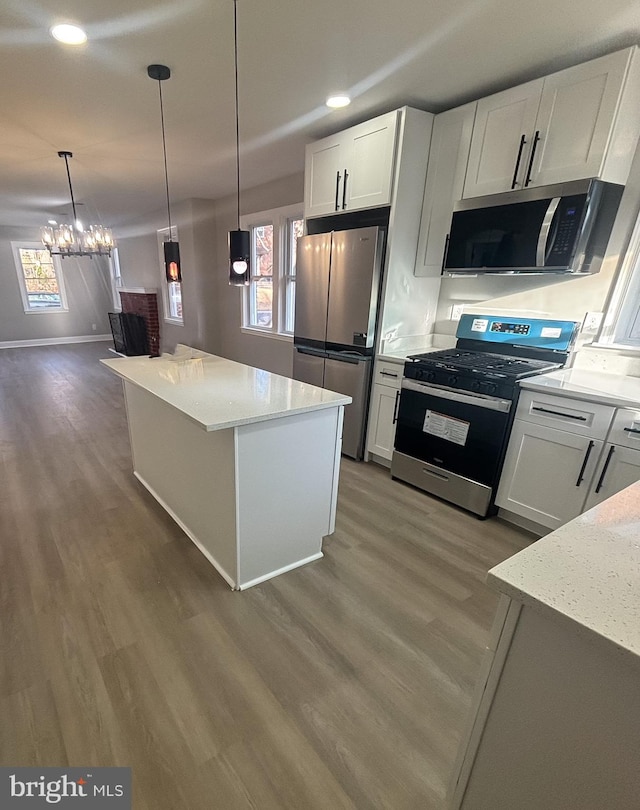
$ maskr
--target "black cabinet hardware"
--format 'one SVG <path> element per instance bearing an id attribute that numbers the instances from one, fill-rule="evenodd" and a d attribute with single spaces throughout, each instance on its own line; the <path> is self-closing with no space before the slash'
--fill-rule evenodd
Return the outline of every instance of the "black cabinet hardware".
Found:
<path id="1" fill-rule="evenodd" d="M 589 458 L 594 446 L 594 442 L 592 439 L 589 443 L 576 483 L 576 487 L 579 487 L 582 482 L 584 478 L 584 474 Z"/>
<path id="2" fill-rule="evenodd" d="M 343 191 L 342 200 L 342 210 L 346 209 L 347 182 L 348 180 L 348 172 L 345 168 L 344 173 Z"/>
<path id="3" fill-rule="evenodd" d="M 615 451 L 615 446 L 612 445 L 609 450 L 604 466 L 594 493 L 598 494 L 599 493 L 604 483 L 605 477 L 610 463 L 613 455 Z"/>
<path id="4" fill-rule="evenodd" d="M 511 188 L 513 190 L 517 183 L 517 177 L 524 146 L 526 143 L 526 139 L 525 134 L 522 134 L 520 142 L 512 181 Z"/>
<path id="5" fill-rule="evenodd" d="M 533 166 L 535 154 L 538 143 L 540 140 L 540 131 L 536 131 L 534 137 L 526 178 L 525 183 L 525 187 L 529 185 L 532 181 L 531 174 Z"/>
<path id="6" fill-rule="evenodd" d="M 534 411 L 551 414 L 556 416 L 560 416 L 565 418 L 572 419 L 578 421 L 587 421 L 587 418 L 583 416 L 569 414 L 541 407 L 535 406 L 530 410 Z"/>
<path id="7" fill-rule="evenodd" d="M 338 200 L 339 194 L 339 188 L 341 176 L 339 169 L 336 173 L 336 178 L 335 201 L 335 211 L 339 211 L 339 204 Z"/>

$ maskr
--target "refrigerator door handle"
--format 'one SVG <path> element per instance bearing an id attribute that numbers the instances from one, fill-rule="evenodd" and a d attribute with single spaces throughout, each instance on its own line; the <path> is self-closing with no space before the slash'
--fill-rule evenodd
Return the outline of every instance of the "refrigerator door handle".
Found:
<path id="1" fill-rule="evenodd" d="M 337 352 L 327 351 L 326 356 L 337 361 L 342 362 L 353 364 L 358 364 L 364 360 L 369 360 L 365 357 L 356 353 Z"/>
<path id="2" fill-rule="evenodd" d="M 299 353 L 321 357 L 327 357 L 327 352 L 321 349 L 317 349 L 312 347 L 303 347 L 297 346 L 296 349 Z"/>

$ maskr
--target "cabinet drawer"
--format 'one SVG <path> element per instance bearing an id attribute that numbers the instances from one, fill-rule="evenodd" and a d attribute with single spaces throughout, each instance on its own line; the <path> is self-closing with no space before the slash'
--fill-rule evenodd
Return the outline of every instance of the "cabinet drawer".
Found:
<path id="1" fill-rule="evenodd" d="M 567 431 L 576 434 L 598 439 L 604 439 L 610 426 L 615 409 L 611 406 L 580 400 L 549 395 L 526 390 L 521 393 L 517 409 L 516 417 L 525 421 Z"/>
<path id="2" fill-rule="evenodd" d="M 403 369 L 404 363 L 400 362 L 396 363 L 388 361 L 376 362 L 374 376 L 374 384 L 379 384 L 389 386 L 398 389 L 400 388 L 403 375 Z"/>
<path id="3" fill-rule="evenodd" d="M 640 450 L 640 409 L 625 409 L 616 410 L 608 440 L 608 442 L 630 448 Z"/>

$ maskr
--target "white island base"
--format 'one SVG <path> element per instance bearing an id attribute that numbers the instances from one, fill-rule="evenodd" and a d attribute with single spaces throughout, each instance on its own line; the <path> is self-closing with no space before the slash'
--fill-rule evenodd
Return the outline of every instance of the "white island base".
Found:
<path id="1" fill-rule="evenodd" d="M 162 359 L 134 358 L 102 361 L 123 379 L 135 476 L 167 511 L 234 590 L 241 590 L 322 557 L 322 538 L 334 532 L 342 432 L 343 406 L 350 398 L 202 353 L 196 375 L 183 374 L 185 382 L 175 387 L 166 379 L 175 377 L 175 366 Z M 260 397 L 266 379 L 270 394 Z"/>

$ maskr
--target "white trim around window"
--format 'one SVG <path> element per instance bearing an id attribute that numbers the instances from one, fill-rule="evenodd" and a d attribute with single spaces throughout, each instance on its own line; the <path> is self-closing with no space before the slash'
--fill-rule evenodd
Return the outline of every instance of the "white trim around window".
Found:
<path id="1" fill-rule="evenodd" d="M 24 242 L 12 241 L 11 244 L 23 307 L 25 314 L 45 314 L 69 312 L 62 270 L 62 261 L 59 256 L 51 256 L 41 242 Z M 54 282 L 55 291 L 47 291 L 44 287 L 41 291 L 33 290 L 28 290 L 26 275 L 28 265 L 21 251 L 35 251 L 45 273 L 49 274 L 48 279 Z"/>
<path id="2" fill-rule="evenodd" d="M 616 348 L 640 352 L 640 217 L 638 217 L 625 254 L 616 283 L 607 306 L 605 321 L 596 344 L 600 348 Z"/>
<path id="3" fill-rule="evenodd" d="M 165 322 L 173 325 L 184 326 L 184 322 L 182 296 L 182 282 L 168 282 L 166 278 L 164 259 L 164 242 L 168 241 L 169 233 L 169 227 L 157 230 L 157 235 L 160 269 L 160 286 L 162 293 L 163 319 Z M 171 226 L 171 237 L 173 241 L 178 241 L 178 232 L 176 226 Z"/>
<path id="4" fill-rule="evenodd" d="M 290 342 L 293 338 L 296 275 L 295 270 L 295 245 L 297 237 L 303 234 L 303 207 L 302 203 L 255 213 L 241 218 L 241 228 L 251 232 L 251 284 L 243 289 L 241 320 L 241 331 L 248 334 L 261 335 Z"/>

